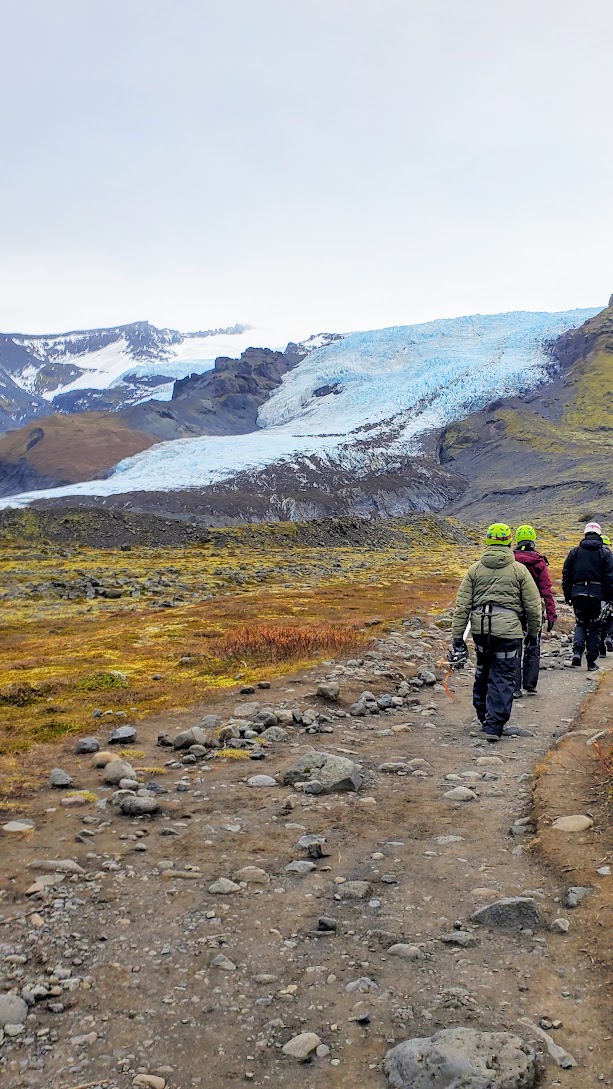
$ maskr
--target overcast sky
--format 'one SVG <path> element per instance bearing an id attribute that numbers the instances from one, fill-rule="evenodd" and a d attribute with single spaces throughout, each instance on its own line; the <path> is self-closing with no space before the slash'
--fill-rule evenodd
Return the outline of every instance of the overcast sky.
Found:
<path id="1" fill-rule="evenodd" d="M 613 7 L 609 0 L 301 0 L 0 0 L 1 201 L 0 330 L 41 332 L 114 324 L 142 319 L 186 330 L 242 322 L 295 334 L 403 324 L 466 313 L 520 309 L 560 309 L 605 304 L 613 288 L 613 166 L 611 70 Z"/>

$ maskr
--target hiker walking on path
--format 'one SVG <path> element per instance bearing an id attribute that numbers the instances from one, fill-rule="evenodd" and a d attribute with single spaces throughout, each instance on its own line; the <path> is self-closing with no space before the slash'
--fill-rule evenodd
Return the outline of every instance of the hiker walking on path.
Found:
<path id="1" fill-rule="evenodd" d="M 557 614 L 551 579 L 549 574 L 547 557 L 541 554 L 536 547 L 536 531 L 531 525 L 521 525 L 515 533 L 516 545 L 514 553 L 515 560 L 523 564 L 527 568 L 535 582 L 540 594 L 545 612 L 548 631 L 551 631 L 557 619 Z M 540 662 L 540 635 L 535 643 L 524 642 L 520 648 L 516 665 L 515 699 L 522 696 L 522 687 L 527 693 L 536 694 Z M 525 619 L 521 625 L 526 630 Z"/>
<path id="2" fill-rule="evenodd" d="M 473 695 L 473 705 L 488 741 L 497 742 L 511 714 L 515 687 L 516 663 L 524 635 L 522 617 L 526 623 L 526 645 L 533 646 L 538 642 L 542 620 L 541 598 L 535 582 L 525 565 L 517 562 L 511 550 L 512 531 L 506 524 L 496 523 L 487 528 L 486 548 L 482 558 L 470 567 L 459 588 L 452 624 L 453 655 L 468 654 L 463 635 L 470 620 L 477 658 Z"/>
<path id="3" fill-rule="evenodd" d="M 585 652 L 588 671 L 597 670 L 601 636 L 601 614 L 603 603 L 613 602 L 613 554 L 603 543 L 601 527 L 597 522 L 590 522 L 585 527 L 583 541 L 568 553 L 563 567 L 562 586 L 565 602 L 573 606 L 576 622 L 573 643 L 572 666 L 579 667 Z"/>
<path id="4" fill-rule="evenodd" d="M 609 602 L 603 606 L 601 614 L 600 658 L 606 658 L 607 652 L 613 653 L 613 603 Z M 603 534 L 602 535 L 603 544 L 611 551 L 611 539 Z"/>

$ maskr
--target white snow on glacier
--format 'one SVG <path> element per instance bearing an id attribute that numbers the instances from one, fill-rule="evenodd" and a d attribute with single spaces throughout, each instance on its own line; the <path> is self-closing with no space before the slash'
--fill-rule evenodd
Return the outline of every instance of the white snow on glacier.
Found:
<path id="1" fill-rule="evenodd" d="M 497 398 L 531 390 L 547 379 L 552 365 L 546 344 L 599 312 L 597 308 L 554 313 L 519 312 L 438 320 L 426 324 L 355 333 L 316 350 L 285 376 L 281 386 L 262 407 L 259 418 L 261 430 L 247 435 L 195 438 L 162 443 L 119 464 L 109 478 L 3 499 L 1 506 L 25 504 L 35 499 L 75 495 L 108 495 L 128 492 L 198 488 L 233 476 L 240 471 L 254 472 L 272 463 L 313 456 L 352 468 L 358 473 L 417 449 L 420 434 L 462 417 Z"/>

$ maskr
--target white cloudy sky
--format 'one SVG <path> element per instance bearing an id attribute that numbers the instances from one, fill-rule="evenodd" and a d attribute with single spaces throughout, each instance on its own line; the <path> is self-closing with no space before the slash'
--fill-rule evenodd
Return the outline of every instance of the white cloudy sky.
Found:
<path id="1" fill-rule="evenodd" d="M 610 59 L 613 7 L 607 0 L 301 0 L 3 0 L 0 10 L 3 49 L 0 79 L 2 169 L 0 173 L 0 330 L 49 331 L 141 320 L 187 329 L 241 321 L 294 333 L 374 327 L 479 311 L 566 308 L 604 303 L 613 289 L 613 163 Z"/>

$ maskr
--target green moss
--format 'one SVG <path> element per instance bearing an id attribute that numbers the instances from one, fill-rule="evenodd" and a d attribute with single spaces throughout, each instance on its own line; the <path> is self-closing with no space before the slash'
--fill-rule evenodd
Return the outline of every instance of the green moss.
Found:
<path id="1" fill-rule="evenodd" d="M 77 685 L 78 690 L 83 691 L 96 691 L 123 688 L 127 688 L 127 681 L 125 677 L 117 671 L 107 671 L 94 673 L 80 680 Z"/>

